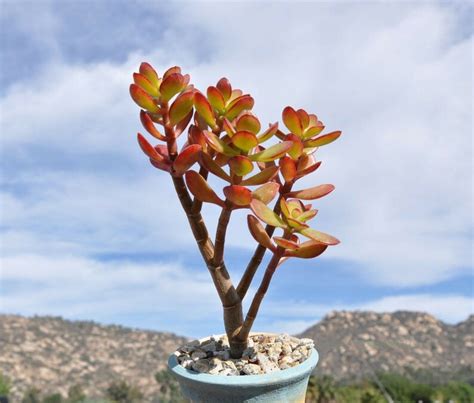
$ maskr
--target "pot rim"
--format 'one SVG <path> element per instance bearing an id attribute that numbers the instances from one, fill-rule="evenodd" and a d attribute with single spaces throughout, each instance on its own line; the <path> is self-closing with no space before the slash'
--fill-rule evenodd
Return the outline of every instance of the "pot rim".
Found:
<path id="1" fill-rule="evenodd" d="M 266 374 L 253 375 L 233 376 L 214 375 L 196 372 L 185 368 L 179 364 L 177 357 L 174 353 L 169 356 L 168 363 L 169 370 L 179 377 L 187 379 L 194 382 L 217 385 L 234 385 L 253 386 L 268 385 L 274 383 L 280 383 L 283 381 L 306 376 L 306 374 L 311 373 L 318 363 L 319 357 L 317 350 L 313 347 L 309 356 L 305 361 L 293 367 L 278 371 Z M 276 335 L 272 333 L 260 332 L 252 332 L 251 335 L 261 334 L 266 335 Z M 201 342 L 210 338 L 210 336 L 198 340 Z M 223 335 L 216 335 L 218 337 Z"/>

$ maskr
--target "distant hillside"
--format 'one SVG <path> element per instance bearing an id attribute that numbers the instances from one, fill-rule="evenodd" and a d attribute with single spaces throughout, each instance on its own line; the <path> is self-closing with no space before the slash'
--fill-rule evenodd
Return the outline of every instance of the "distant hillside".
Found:
<path id="1" fill-rule="evenodd" d="M 159 387 L 153 377 L 156 372 L 165 368 L 168 355 L 178 346 L 186 342 L 185 338 L 169 333 L 134 330 L 118 326 L 105 326 L 90 322 L 69 321 L 54 317 L 38 317 L 28 318 L 12 315 L 0 315 L 0 371 L 14 381 L 13 397 L 19 398 L 28 387 L 34 386 L 46 393 L 60 392 L 65 396 L 69 387 L 80 383 L 88 396 L 100 396 L 112 381 L 122 379 L 136 386 L 148 397 L 159 393 Z M 339 380 L 370 375 L 376 370 L 404 373 L 406 366 L 414 368 L 431 369 L 440 374 L 441 370 L 452 373 L 463 369 L 471 372 L 474 367 L 474 315 L 455 326 L 445 324 L 424 313 L 399 312 L 392 314 L 378 314 L 370 312 L 336 312 L 328 315 L 322 321 L 300 335 L 314 339 L 321 357 L 315 374 L 330 374 Z"/>
<path id="2" fill-rule="evenodd" d="M 474 373 L 474 321 L 474 315 L 470 316 L 467 320 L 456 325 L 448 325 L 425 313 L 400 311 L 392 314 L 368 312 L 342 312 L 329 313 L 322 321 L 303 332 L 299 336 L 313 338 L 322 359 L 316 368 L 315 375 L 329 374 L 337 379 L 357 378 L 369 376 L 378 371 L 406 374 L 405 368 L 428 370 L 434 374 L 453 373 L 461 371 Z"/>

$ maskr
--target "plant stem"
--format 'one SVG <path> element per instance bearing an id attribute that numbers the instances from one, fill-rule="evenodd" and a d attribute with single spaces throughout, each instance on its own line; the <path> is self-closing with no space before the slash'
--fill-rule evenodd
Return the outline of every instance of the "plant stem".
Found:
<path id="1" fill-rule="evenodd" d="M 215 265 L 219 265 L 223 263 L 224 253 L 224 249 L 226 233 L 232 210 L 231 206 L 229 204 L 226 199 L 225 205 L 222 209 L 218 222 L 216 233 L 215 244 L 215 249 L 213 261 Z"/>
<path id="2" fill-rule="evenodd" d="M 262 301 L 267 291 L 272 278 L 274 273 L 283 254 L 284 250 L 279 246 L 274 253 L 272 258 L 268 264 L 264 276 L 258 289 L 253 299 L 250 307 L 247 314 L 240 333 L 240 338 L 246 339 L 248 336 L 257 314 Z"/>
<path id="3" fill-rule="evenodd" d="M 250 286 L 256 272 L 259 266 L 263 259 L 266 249 L 265 247 L 259 244 L 256 249 L 237 287 L 237 292 L 242 301 L 243 300 Z M 287 181 L 281 189 L 279 197 L 274 207 L 273 211 L 278 215 L 280 214 L 281 210 L 280 203 L 283 194 L 287 193 L 291 190 L 293 183 Z M 266 225 L 265 229 L 270 238 L 272 236 L 275 230 L 275 226 Z"/>

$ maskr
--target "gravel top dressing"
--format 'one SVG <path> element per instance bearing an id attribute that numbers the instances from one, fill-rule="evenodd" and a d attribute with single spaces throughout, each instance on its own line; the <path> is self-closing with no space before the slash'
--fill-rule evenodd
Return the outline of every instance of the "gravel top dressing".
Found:
<path id="1" fill-rule="evenodd" d="M 248 346 L 240 359 L 230 359 L 230 350 L 226 336 L 213 336 L 201 342 L 197 340 L 191 341 L 180 348 L 174 353 L 177 357 L 178 361 L 184 368 L 198 372 L 212 375 L 233 376 L 266 374 L 296 366 L 308 358 L 314 345 L 313 340 L 308 338 L 298 339 L 287 334 L 275 335 L 256 334 L 249 337 Z"/>

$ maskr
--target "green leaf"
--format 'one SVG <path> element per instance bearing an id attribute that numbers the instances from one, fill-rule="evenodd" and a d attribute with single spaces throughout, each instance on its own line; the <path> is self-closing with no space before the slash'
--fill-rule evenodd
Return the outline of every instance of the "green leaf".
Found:
<path id="1" fill-rule="evenodd" d="M 293 257 L 305 258 L 307 259 L 316 257 L 322 254 L 326 250 L 328 246 L 314 241 L 308 241 L 299 245 L 298 249 L 294 250 L 287 250 L 284 256 Z"/>
<path id="2" fill-rule="evenodd" d="M 253 171 L 254 166 L 252 162 L 248 157 L 239 155 L 231 158 L 230 159 L 228 163 L 232 172 L 236 175 L 239 176 L 244 176 Z"/>
<path id="3" fill-rule="evenodd" d="M 269 125 L 269 128 L 263 133 L 257 137 L 259 143 L 262 143 L 266 141 L 272 137 L 274 135 L 275 135 L 278 129 L 278 123 L 276 123 Z"/>
<path id="4" fill-rule="evenodd" d="M 274 182 L 269 182 L 264 184 L 252 192 L 252 197 L 261 201 L 266 204 L 270 203 L 274 198 L 278 192 L 280 186 L 278 183 Z"/>
<path id="5" fill-rule="evenodd" d="M 187 116 L 193 107 L 193 100 L 194 96 L 193 91 L 186 91 L 179 95 L 176 99 L 172 104 L 169 111 L 170 124 L 174 126 L 175 125 Z"/>
<path id="6" fill-rule="evenodd" d="M 200 161 L 203 167 L 206 169 L 210 172 L 222 179 L 228 182 L 231 182 L 231 179 L 229 175 L 215 162 L 212 159 L 207 153 L 203 152 L 201 152 L 200 157 Z"/>
<path id="7" fill-rule="evenodd" d="M 251 234 L 256 241 L 261 245 L 268 249 L 272 250 L 276 249 L 272 243 L 270 238 L 265 230 L 256 217 L 248 214 L 247 218 L 248 226 Z"/>
<path id="8" fill-rule="evenodd" d="M 250 132 L 254 134 L 256 134 L 260 131 L 261 127 L 260 121 L 259 121 L 257 117 L 252 114 L 251 112 L 246 112 L 248 113 L 243 114 L 238 118 L 236 123 L 236 127 L 238 131 L 243 131 Z"/>
<path id="9" fill-rule="evenodd" d="M 311 228 L 307 228 L 300 231 L 299 232 L 303 235 L 309 238 L 322 244 L 329 245 L 335 245 L 340 243 L 340 241 L 336 238 L 328 234 L 315 230 Z"/>
<path id="10" fill-rule="evenodd" d="M 185 173 L 186 183 L 190 191 L 199 201 L 204 202 L 212 203 L 224 207 L 224 201 L 220 199 L 212 189 L 204 178 L 197 172 L 192 170 Z"/>
<path id="11" fill-rule="evenodd" d="M 290 132 L 298 136 L 302 136 L 303 130 L 302 124 L 297 112 L 292 108 L 292 107 L 289 106 L 285 107 L 282 113 L 283 122 Z"/>
<path id="12" fill-rule="evenodd" d="M 145 92 L 154 97 L 157 97 L 159 93 L 158 92 L 158 88 L 154 85 L 143 75 L 138 73 L 134 73 L 133 75 L 134 83 L 142 88 Z"/>
<path id="13" fill-rule="evenodd" d="M 235 185 L 232 185 L 224 187 L 223 191 L 227 199 L 233 203 L 238 206 L 248 206 L 252 200 L 252 195 L 249 189 L 243 186 Z"/>
<path id="14" fill-rule="evenodd" d="M 155 87 L 159 87 L 159 78 L 157 73 L 153 67 L 148 63 L 146 62 L 142 62 L 139 68 L 139 72 L 148 79 L 148 81 L 152 83 Z"/>
<path id="15" fill-rule="evenodd" d="M 271 180 L 276 176 L 279 169 L 277 166 L 273 166 L 266 168 L 257 174 L 250 177 L 242 181 L 241 184 L 244 185 L 248 186 L 259 185 L 263 184 Z"/>
<path id="16" fill-rule="evenodd" d="M 231 121 L 237 117 L 242 111 L 247 110 L 251 110 L 254 104 L 253 98 L 249 95 L 243 95 L 233 100 L 227 107 L 225 115 Z"/>
<path id="17" fill-rule="evenodd" d="M 167 102 L 174 96 L 180 92 L 186 87 L 185 78 L 181 74 L 177 73 L 173 73 L 165 77 L 164 78 L 160 86 L 160 94 L 162 102 Z"/>
<path id="18" fill-rule="evenodd" d="M 253 199 L 250 204 L 252 210 L 256 216 L 267 224 L 275 227 L 286 228 L 286 225 L 280 217 L 276 214 L 268 207 L 264 203 L 257 199 Z"/>
<path id="19" fill-rule="evenodd" d="M 252 133 L 248 131 L 239 131 L 233 135 L 231 139 L 233 144 L 241 150 L 245 152 L 248 152 L 254 148 L 258 145 L 258 142 L 256 136 Z"/>
<path id="20" fill-rule="evenodd" d="M 212 108 L 209 102 L 204 95 L 199 92 L 195 92 L 194 97 L 194 106 L 198 113 L 213 130 L 216 126 L 216 122 Z"/>
<path id="21" fill-rule="evenodd" d="M 153 113 L 159 112 L 159 107 L 155 103 L 151 96 L 146 92 L 142 88 L 135 84 L 130 84 L 130 94 L 132 98 L 135 102 L 138 105 L 142 108 Z"/>
<path id="22" fill-rule="evenodd" d="M 293 143 L 290 141 L 284 141 L 274 145 L 258 153 L 250 155 L 249 158 L 254 161 L 266 162 L 270 162 L 282 157 L 286 154 L 288 150 L 292 147 Z"/>
<path id="23" fill-rule="evenodd" d="M 329 144 L 336 140 L 340 137 L 341 133 L 341 131 L 336 131 L 320 136 L 314 139 L 308 140 L 304 143 L 305 147 L 318 147 Z"/>
<path id="24" fill-rule="evenodd" d="M 336 188 L 330 184 L 324 184 L 318 186 L 302 190 L 294 191 L 285 194 L 285 197 L 292 197 L 304 200 L 312 200 L 320 198 L 332 192 Z"/>
<path id="25" fill-rule="evenodd" d="M 211 86 L 207 88 L 207 97 L 210 103 L 214 109 L 221 113 L 224 112 L 225 108 L 225 101 L 223 96 L 221 92 L 218 88 Z"/>
<path id="26" fill-rule="evenodd" d="M 239 151 L 235 150 L 228 145 L 221 139 L 216 135 L 213 133 L 209 131 L 203 131 L 204 134 L 210 147 L 216 151 L 217 152 L 223 154 L 227 156 L 234 156 L 239 155 Z"/>

